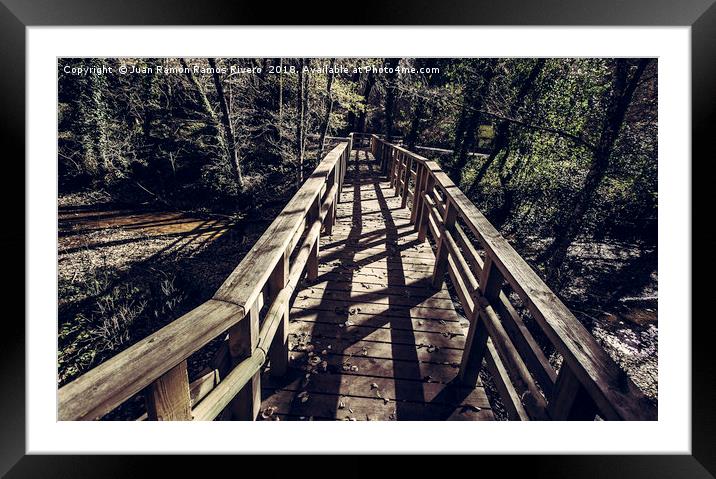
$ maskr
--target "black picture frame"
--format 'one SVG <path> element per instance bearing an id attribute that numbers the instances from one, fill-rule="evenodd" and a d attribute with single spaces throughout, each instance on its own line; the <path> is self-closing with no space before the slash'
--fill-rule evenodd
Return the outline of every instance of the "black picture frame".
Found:
<path id="1" fill-rule="evenodd" d="M 716 153 L 712 138 L 716 125 L 716 0 L 693 0 L 674 2 L 663 0 L 552 0 L 533 2 L 525 0 L 432 2 L 424 0 L 374 1 L 343 5 L 323 1 L 287 3 L 201 0 L 119 1 L 79 0 L 0 0 L 0 110 L 7 183 L 0 191 L 5 219 L 0 242 L 5 255 L 4 320 L 0 335 L 2 360 L 0 366 L 0 472 L 8 477 L 125 477 L 150 470 L 147 462 L 155 459 L 114 456 L 47 456 L 25 455 L 25 349 L 24 312 L 25 282 L 25 210 L 17 205 L 17 198 L 24 196 L 25 114 L 25 83 L 25 30 L 27 26 L 116 25 L 286 25 L 300 21 L 315 25 L 558 25 L 691 26 L 692 106 L 692 204 L 707 209 L 714 203 L 705 189 Z M 692 455 L 599 456 L 526 456 L 509 460 L 509 475 L 527 474 L 554 477 L 627 477 L 631 478 L 716 477 L 716 375 L 710 345 L 712 337 L 711 315 L 692 315 Z M 705 215 L 692 215 L 692 256 L 701 258 L 694 263 L 692 298 L 695 306 L 709 300 L 708 283 L 695 281 L 697 271 L 708 272 L 714 264 L 713 239 L 698 245 L 694 238 L 706 238 L 713 214 L 707 210 Z M 185 457 L 172 457 L 167 465 L 187 472 L 208 463 Z M 480 457 L 480 471 L 489 471 L 493 465 L 505 465 L 505 457 Z M 432 467 L 421 461 L 418 467 Z"/>

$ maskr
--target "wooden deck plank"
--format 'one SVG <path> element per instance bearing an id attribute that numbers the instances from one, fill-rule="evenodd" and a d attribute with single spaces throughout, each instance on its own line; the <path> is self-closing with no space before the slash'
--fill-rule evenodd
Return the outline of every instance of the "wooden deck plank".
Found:
<path id="1" fill-rule="evenodd" d="M 378 294 L 390 297 L 399 296 L 408 298 L 415 297 L 419 297 L 431 293 L 434 298 L 450 299 L 449 293 L 443 289 L 435 292 L 417 283 L 410 283 L 398 286 L 392 286 L 388 289 L 382 282 L 376 283 L 370 281 L 371 277 L 360 278 L 355 274 L 351 281 L 347 281 L 339 275 L 334 275 L 330 278 L 327 274 L 322 281 L 306 286 L 304 285 L 298 294 L 305 294 L 324 291 L 339 291 L 344 293 L 346 297 L 355 298 L 366 293 L 371 293 Z"/>
<path id="2" fill-rule="evenodd" d="M 297 321 L 291 323 L 290 329 L 297 334 L 304 333 L 309 334 L 313 337 L 326 337 L 349 340 L 365 340 L 395 344 L 405 344 L 415 346 L 427 346 L 431 345 L 441 348 L 451 348 L 461 350 L 464 346 L 465 335 L 446 336 L 440 332 L 433 332 L 425 330 L 418 330 L 407 328 L 401 329 L 386 322 L 377 326 L 352 326 L 340 328 L 338 324 L 314 321 Z M 416 324 L 418 320 L 413 320 Z"/>
<path id="3" fill-rule="evenodd" d="M 461 349 L 451 348 L 441 348 L 431 345 L 402 344 L 364 340 L 342 339 L 324 336 L 315 338 L 311 337 L 300 337 L 294 334 L 289 336 L 289 341 L 292 353 L 299 354 L 310 350 L 322 355 L 327 354 L 337 354 L 345 356 L 360 356 L 410 361 L 417 360 L 423 362 L 432 362 L 453 365 L 461 361 Z"/>
<path id="4" fill-rule="evenodd" d="M 281 379 L 264 374 L 262 409 L 271 413 L 267 419 L 411 420 L 493 420 L 493 414 L 483 387 L 466 388 L 455 384 L 468 326 L 466 319 L 458 315 L 446 287 L 433 288 L 431 283 L 435 254 L 429 243 L 419 241 L 409 210 L 401 207 L 401 201 L 384 177 L 378 177 L 379 166 L 368 152 L 360 151 L 360 176 L 356 179 L 354 151 L 336 213 L 336 221 L 331 233 L 320 238 L 318 277 L 313 281 L 303 281 L 297 289 L 290 312 L 289 335 L 290 361 L 289 374 Z"/>
<path id="5" fill-rule="evenodd" d="M 292 391 L 280 390 L 269 396 L 265 401 L 265 410 L 271 407 L 275 408 L 273 414 L 284 420 L 370 420 L 374 421 L 411 420 L 493 420 L 492 409 L 475 407 L 468 402 L 451 405 L 424 403 L 406 402 L 397 403 L 393 401 L 386 402 L 380 398 L 340 397 L 320 393 L 307 393 L 305 402 Z"/>
<path id="6" fill-rule="evenodd" d="M 426 310 L 444 309 L 450 311 L 454 309 L 452 300 L 445 298 L 435 298 L 431 296 L 426 297 L 417 295 L 411 297 L 398 294 L 369 293 L 369 292 L 358 294 L 351 297 L 348 292 L 330 290 L 314 291 L 307 290 L 299 292 L 294 303 L 294 307 L 306 309 L 328 309 L 357 307 L 366 310 L 364 306 L 372 311 L 376 310 L 378 315 L 382 311 L 387 309 L 407 312 L 412 309 L 418 308 Z"/>

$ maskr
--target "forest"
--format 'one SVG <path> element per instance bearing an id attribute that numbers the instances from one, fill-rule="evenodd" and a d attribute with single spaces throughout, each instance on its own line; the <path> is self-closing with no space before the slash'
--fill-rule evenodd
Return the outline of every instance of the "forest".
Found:
<path id="1" fill-rule="evenodd" d="M 552 58 L 67 58 L 58 60 L 58 176 L 59 254 L 58 383 L 63 385 L 209 298 L 331 147 L 352 132 L 372 132 L 436 161 L 559 296 L 649 397 L 657 397 L 657 59 Z"/>

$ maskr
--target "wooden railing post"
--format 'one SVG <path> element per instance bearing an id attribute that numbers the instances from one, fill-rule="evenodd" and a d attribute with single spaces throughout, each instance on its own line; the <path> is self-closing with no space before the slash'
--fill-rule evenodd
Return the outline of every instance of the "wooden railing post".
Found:
<path id="1" fill-rule="evenodd" d="M 418 162 L 416 169 L 416 177 L 415 188 L 414 188 L 410 222 L 414 224 L 416 232 L 419 228 L 418 220 L 421 218 L 420 211 L 424 202 L 423 196 L 423 188 L 426 177 L 425 179 L 426 168 L 423 163 Z"/>
<path id="2" fill-rule="evenodd" d="M 148 420 L 165 421 L 177 421 L 192 420 L 191 409 L 191 402 L 186 359 L 176 366 L 169 370 L 151 384 L 145 391 L 145 400 Z"/>
<path id="3" fill-rule="evenodd" d="M 307 262 L 307 279 L 310 281 L 315 281 L 318 276 L 319 254 L 320 232 L 317 236 L 315 241 L 312 246 Z M 321 199 L 319 194 L 308 212 L 308 225 L 311 225 L 319 217 L 320 213 Z"/>
<path id="4" fill-rule="evenodd" d="M 336 208 L 336 204 L 340 195 L 340 191 L 338 188 L 332 201 L 330 198 L 326 198 L 327 201 L 331 201 L 331 205 L 327 213 L 324 225 L 325 225 L 325 229 L 326 235 L 330 236 L 332 233 L 332 229 L 335 223 Z M 330 191 L 331 187 L 336 183 L 336 177 L 338 165 L 337 162 L 336 168 L 329 176 L 326 185 L 326 191 Z"/>
<path id="5" fill-rule="evenodd" d="M 343 167 L 345 155 L 345 150 L 340 159 L 336 163 L 332 173 L 334 182 L 337 183 L 339 192 L 340 192 L 342 185 L 342 177 Z"/>
<path id="6" fill-rule="evenodd" d="M 389 181 L 390 187 L 395 187 L 395 177 L 397 166 L 396 150 L 390 148 L 388 156 L 390 162 L 389 169 Z"/>
<path id="7" fill-rule="evenodd" d="M 381 174 L 387 174 L 388 168 L 388 161 L 387 150 L 386 146 L 380 139 L 376 138 L 377 150 L 379 153 L 381 164 Z"/>
<path id="8" fill-rule="evenodd" d="M 397 183 L 396 179 L 398 174 L 399 164 L 399 155 L 398 150 L 394 149 L 395 148 L 390 147 L 390 152 L 389 156 L 391 160 L 390 171 L 390 187 L 397 189 Z"/>
<path id="9" fill-rule="evenodd" d="M 552 420 L 572 420 L 593 421 L 597 413 L 597 408 L 594 402 L 588 393 L 568 366 L 569 365 L 563 364 L 558 374 L 553 393 L 548 405 L 548 414 Z"/>
<path id="10" fill-rule="evenodd" d="M 422 243 L 427 238 L 428 224 L 430 213 L 430 208 L 424 200 L 424 195 L 433 190 L 435 186 L 435 179 L 432 174 L 428 171 L 426 166 L 426 173 L 427 179 L 426 179 L 424 191 L 421 195 L 422 206 L 419 218 L 418 233 L 418 241 Z"/>
<path id="11" fill-rule="evenodd" d="M 269 351 L 270 369 L 271 376 L 283 376 L 286 372 L 288 365 L 288 357 L 289 353 L 288 342 L 288 337 L 289 307 L 287 307 L 284 313 L 280 324 L 276 332 Z M 287 249 L 283 256 L 274 269 L 268 281 L 270 298 L 269 303 L 273 303 L 279 294 L 288 283 L 289 275 L 289 255 Z"/>
<path id="12" fill-rule="evenodd" d="M 395 185 L 395 195 L 397 198 L 400 194 L 401 180 L 403 165 L 404 155 L 398 150 L 396 150 L 396 160 Z"/>
<path id="13" fill-rule="evenodd" d="M 470 325 L 463 353 L 459 376 L 463 384 L 473 386 L 477 383 L 489 336 L 487 328 L 480 317 L 480 309 L 486 304 L 498 299 L 503 278 L 489 256 L 485 260 L 479 282 L 479 286 L 474 302 L 473 314 L 470 319 Z"/>
<path id="14" fill-rule="evenodd" d="M 350 160 L 350 156 L 352 152 L 353 144 L 353 133 L 351 133 L 346 148 L 341 156 L 339 161 L 336 164 L 336 168 L 338 168 L 338 173 L 336 177 L 338 182 L 338 188 L 339 194 L 338 199 L 340 199 L 340 193 L 342 190 L 348 165 Z"/>
<path id="15" fill-rule="evenodd" d="M 236 324 L 229 329 L 229 350 L 232 361 L 232 366 L 237 364 L 252 354 L 258 343 L 259 327 L 259 309 L 258 304 L 253 304 L 247 315 Z M 261 398 L 260 373 L 258 371 L 241 390 L 232 401 L 230 406 L 233 419 L 238 420 L 255 420 L 260 410 Z"/>
<path id="16" fill-rule="evenodd" d="M 402 195 L 401 208 L 405 208 L 406 206 L 409 192 L 409 188 L 411 177 L 412 165 L 413 161 L 412 156 L 406 155 L 406 163 L 404 175 Z"/>
<path id="17" fill-rule="evenodd" d="M 395 196 L 397 197 L 401 196 L 404 190 L 405 186 L 402 179 L 404 175 L 405 167 L 407 160 L 406 155 L 400 151 L 398 154 L 399 161 L 398 164 L 398 170 L 396 176 L 396 181 Z"/>
<path id="18" fill-rule="evenodd" d="M 448 249 L 443 234 L 438 242 L 437 250 L 432 279 L 432 284 L 434 288 L 439 288 L 443 281 L 448 265 Z M 448 200 L 446 202 L 443 220 L 444 231 L 449 231 L 453 230 L 457 217 L 457 208 Z"/>

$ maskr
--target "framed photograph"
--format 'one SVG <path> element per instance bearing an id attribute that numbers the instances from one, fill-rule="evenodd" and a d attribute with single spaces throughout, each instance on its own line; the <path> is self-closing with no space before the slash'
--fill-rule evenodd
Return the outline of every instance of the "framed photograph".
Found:
<path id="1" fill-rule="evenodd" d="M 514 472 L 564 477 L 712 477 L 716 470 L 713 360 L 707 355 L 707 315 L 693 315 L 692 298 L 708 298 L 704 283 L 692 281 L 692 207 L 713 203 L 691 181 L 713 177 L 694 173 L 692 158 L 713 157 L 716 8 L 707 1 L 655 6 L 639 0 L 593 5 L 588 2 L 492 5 L 470 2 L 418 11 L 409 5 L 312 6 L 315 18 L 301 7 L 179 2 L 146 4 L 4 2 L 0 10 L 3 64 L 2 113 L 8 153 L 7 211 L 6 250 L 25 280 L 8 282 L 7 305 L 24 304 L 25 323 L 13 321 L 4 339 L 2 472 L 10 477 L 114 474 L 122 477 L 148 467 L 119 455 L 254 454 L 475 454 L 497 466 L 515 454 Z M 705 270 L 714 256 L 706 251 L 696 264 Z M 287 26 L 300 18 L 312 26 Z M 173 462 L 185 471 L 188 458 Z"/>

